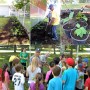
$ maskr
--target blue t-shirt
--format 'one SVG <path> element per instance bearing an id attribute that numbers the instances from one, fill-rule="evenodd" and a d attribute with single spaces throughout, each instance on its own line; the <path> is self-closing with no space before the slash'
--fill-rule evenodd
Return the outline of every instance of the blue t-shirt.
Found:
<path id="1" fill-rule="evenodd" d="M 66 82 L 63 84 L 63 90 L 75 90 L 76 81 L 78 78 L 78 74 L 77 70 L 73 68 L 68 68 L 70 69 L 65 70 L 62 77 L 62 80 Z"/>
<path id="2" fill-rule="evenodd" d="M 60 77 L 55 77 L 49 81 L 48 88 L 47 90 L 62 90 L 62 81 Z"/>

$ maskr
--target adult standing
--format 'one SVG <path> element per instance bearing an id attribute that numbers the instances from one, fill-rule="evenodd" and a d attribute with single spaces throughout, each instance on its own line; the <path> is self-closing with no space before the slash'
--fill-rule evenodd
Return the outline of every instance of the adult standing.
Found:
<path id="1" fill-rule="evenodd" d="M 34 57 L 38 57 L 40 61 L 40 49 L 38 48 L 36 48 L 34 55 L 30 57 L 30 64 L 32 61 L 33 56 Z"/>
<path id="2" fill-rule="evenodd" d="M 47 58 L 49 57 L 49 53 L 43 54 L 41 55 L 40 51 L 41 52 L 39 48 L 38 47 L 35 51 L 34 55 L 30 57 L 30 65 L 32 62 L 33 57 L 37 57 L 38 59 L 40 69 L 41 67 L 42 73 L 43 71 L 43 65 L 47 65 Z"/>
<path id="3" fill-rule="evenodd" d="M 48 14 L 50 10 L 49 9 L 49 5 L 52 4 L 53 4 L 55 9 L 59 16 L 60 16 L 61 8 L 61 0 L 47 0 L 47 3 L 46 12 L 45 16 L 46 15 Z"/>
<path id="4" fill-rule="evenodd" d="M 60 17 L 54 8 L 54 6 L 55 5 L 51 4 L 49 6 L 50 11 L 48 15 L 49 20 L 48 25 L 51 25 L 52 34 L 53 38 L 51 39 L 56 40 L 58 40 L 57 32 L 56 32 L 58 24 L 59 26 L 60 21 Z"/>
<path id="5" fill-rule="evenodd" d="M 28 58 L 28 53 L 26 52 L 26 48 L 22 48 L 22 51 L 20 53 L 20 63 L 24 66 L 24 70 L 26 70 L 26 65 Z"/>

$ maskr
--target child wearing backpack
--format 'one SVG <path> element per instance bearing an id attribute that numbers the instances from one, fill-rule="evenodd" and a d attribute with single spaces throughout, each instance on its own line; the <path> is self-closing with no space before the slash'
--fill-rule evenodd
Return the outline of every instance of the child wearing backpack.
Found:
<path id="1" fill-rule="evenodd" d="M 49 69 L 50 69 L 46 74 L 45 81 L 48 85 L 49 80 L 53 78 L 52 71 L 52 70 L 54 66 L 55 65 L 53 61 L 52 60 L 49 64 Z"/>
<path id="2" fill-rule="evenodd" d="M 47 90 L 62 90 L 62 81 L 60 77 L 59 76 L 59 75 L 61 71 L 60 67 L 59 66 L 55 66 L 52 70 L 52 75 L 53 73 L 54 78 L 53 78 L 49 81 L 48 88 Z"/>

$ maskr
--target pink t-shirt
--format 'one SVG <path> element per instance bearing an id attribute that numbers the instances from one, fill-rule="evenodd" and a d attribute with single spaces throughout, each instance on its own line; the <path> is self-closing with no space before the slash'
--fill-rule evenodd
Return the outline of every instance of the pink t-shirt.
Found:
<path id="1" fill-rule="evenodd" d="M 0 75 L 0 90 L 7 90 L 7 88 L 4 82 L 2 82 L 2 77 Z M 5 75 L 5 79 L 9 85 L 10 81 L 9 75 L 7 71 L 5 71 L 4 77 Z M 2 70 L 0 68 L 0 74 L 2 74 Z"/>
<path id="2" fill-rule="evenodd" d="M 10 77 L 8 72 L 6 70 L 5 73 L 5 79 L 8 84 L 10 83 Z"/>
<path id="3" fill-rule="evenodd" d="M 53 70 L 49 70 L 46 75 L 45 80 L 49 81 L 48 80 L 50 75 L 52 71 Z"/>

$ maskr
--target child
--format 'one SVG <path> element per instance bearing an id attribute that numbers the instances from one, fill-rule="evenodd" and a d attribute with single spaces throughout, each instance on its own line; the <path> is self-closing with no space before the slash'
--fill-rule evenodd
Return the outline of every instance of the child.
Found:
<path id="1" fill-rule="evenodd" d="M 63 73 L 67 68 L 66 63 L 65 61 L 62 61 L 62 66 L 61 71 L 62 69 L 62 75 Z"/>
<path id="2" fill-rule="evenodd" d="M 82 57 L 80 55 L 76 60 L 75 70 L 76 69 L 78 69 L 78 64 L 82 63 Z"/>
<path id="3" fill-rule="evenodd" d="M 8 71 L 8 64 L 6 62 L 3 66 L 2 71 L 2 90 L 9 90 L 10 78 Z"/>
<path id="4" fill-rule="evenodd" d="M 26 48 L 22 48 L 22 51 L 20 53 L 20 61 L 24 68 L 25 71 L 26 69 L 26 64 L 28 60 L 28 53 L 26 52 Z"/>
<path id="5" fill-rule="evenodd" d="M 76 90 L 83 90 L 84 82 L 84 73 L 83 64 L 81 63 L 79 64 L 78 65 L 78 72 L 79 78 L 76 84 Z"/>
<path id="6" fill-rule="evenodd" d="M 52 60 L 49 64 L 49 69 L 50 69 L 47 73 L 45 78 L 45 82 L 48 83 L 50 79 L 54 78 L 53 77 L 52 72 L 52 70 L 54 66 L 54 62 Z"/>
<path id="7" fill-rule="evenodd" d="M 24 86 L 25 80 L 24 76 L 21 72 L 22 68 L 22 65 L 21 64 L 17 64 L 15 67 L 16 72 L 13 76 L 12 80 L 14 83 L 14 90 L 24 90 Z"/>
<path id="8" fill-rule="evenodd" d="M 12 72 L 11 70 L 12 74 L 11 72 L 12 76 L 13 76 L 15 72 L 16 72 L 15 67 L 19 62 L 20 61 L 19 58 L 15 58 L 12 62 L 13 66 L 12 67 Z"/>
<path id="9" fill-rule="evenodd" d="M 85 75 L 84 73 L 84 84 L 85 82 L 88 77 L 88 75 L 86 73 L 87 67 L 88 69 L 88 58 L 84 58 L 82 62 L 83 63 L 84 71 Z"/>
<path id="10" fill-rule="evenodd" d="M 32 60 L 31 64 L 27 67 L 26 76 L 29 77 L 28 82 L 29 85 L 31 82 L 35 82 L 35 77 L 37 73 L 41 73 L 41 67 L 40 69 L 39 64 L 38 59 L 39 61 L 38 57 L 33 57 Z"/>
<path id="11" fill-rule="evenodd" d="M 76 71 L 73 67 L 75 63 L 73 59 L 72 58 L 68 58 L 67 57 L 66 62 L 68 69 L 64 71 L 62 78 L 63 82 L 63 90 L 75 90 L 75 85 L 78 78 L 78 74 L 77 69 Z"/>
<path id="12" fill-rule="evenodd" d="M 0 67 L 0 90 L 2 90 L 2 69 Z"/>
<path id="13" fill-rule="evenodd" d="M 27 90 L 44 90 L 44 85 L 42 84 L 43 76 L 41 73 L 37 73 L 35 78 L 36 80 L 35 84 L 34 82 L 31 83 L 29 89 Z"/>
<path id="14" fill-rule="evenodd" d="M 60 62 L 60 58 L 59 57 L 55 57 L 54 59 L 53 57 L 53 60 L 55 64 L 56 65 L 60 67 L 59 62 Z"/>
<path id="15" fill-rule="evenodd" d="M 48 88 L 47 90 L 62 90 L 62 82 L 60 77 L 58 77 L 60 73 L 61 70 L 60 67 L 56 66 L 52 69 L 52 73 L 54 77 L 54 78 L 49 81 Z"/>
<path id="16" fill-rule="evenodd" d="M 87 71 L 88 77 L 85 82 L 85 90 L 90 90 L 90 67 L 86 69 L 88 70 Z"/>

